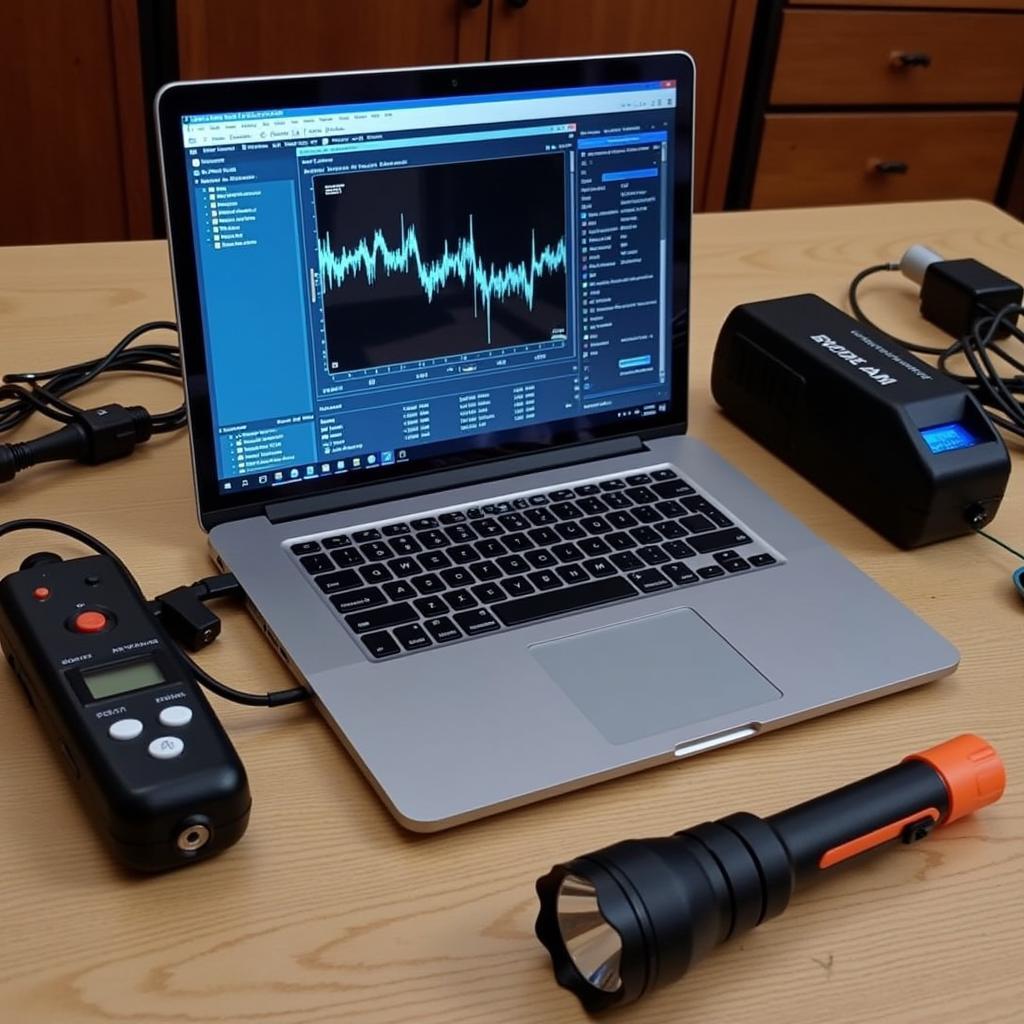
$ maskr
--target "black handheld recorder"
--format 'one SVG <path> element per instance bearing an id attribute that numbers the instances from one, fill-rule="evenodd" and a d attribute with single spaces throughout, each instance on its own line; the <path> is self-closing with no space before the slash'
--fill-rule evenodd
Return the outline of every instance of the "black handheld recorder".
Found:
<path id="1" fill-rule="evenodd" d="M 182 656 L 162 630 L 135 585 L 114 561 L 101 554 L 64 561 L 55 555 L 41 554 L 28 557 L 20 570 L 0 579 L 0 644 L 50 740 L 62 758 L 84 802 L 87 815 L 120 862 L 133 869 L 156 872 L 196 862 L 230 846 L 245 833 L 251 802 L 245 769 Z"/>

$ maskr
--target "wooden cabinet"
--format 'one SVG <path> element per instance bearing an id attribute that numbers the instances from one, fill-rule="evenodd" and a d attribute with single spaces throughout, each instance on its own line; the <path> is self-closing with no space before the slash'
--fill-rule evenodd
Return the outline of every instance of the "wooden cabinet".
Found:
<path id="1" fill-rule="evenodd" d="M 837 0 L 811 5 L 805 0 L 768 0 L 762 14 L 768 45 L 751 66 L 742 130 L 745 144 L 735 157 L 729 205 L 762 207 L 972 197 L 993 201 L 1003 196 L 1020 145 L 1014 140 L 1024 82 L 1024 0 L 897 2 Z"/>

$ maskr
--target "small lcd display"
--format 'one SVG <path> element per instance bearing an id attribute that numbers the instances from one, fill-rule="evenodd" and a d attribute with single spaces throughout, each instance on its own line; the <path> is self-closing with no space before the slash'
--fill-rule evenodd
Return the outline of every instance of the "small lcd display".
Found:
<path id="1" fill-rule="evenodd" d="M 166 682 L 163 673 L 155 661 L 150 658 L 83 672 L 82 677 L 93 700 L 100 700 L 118 696 Z"/>
<path id="2" fill-rule="evenodd" d="M 969 431 L 965 425 L 957 422 L 935 426 L 921 430 L 922 437 L 932 453 L 938 454 L 949 451 L 972 447 L 980 443 L 979 439 Z"/>

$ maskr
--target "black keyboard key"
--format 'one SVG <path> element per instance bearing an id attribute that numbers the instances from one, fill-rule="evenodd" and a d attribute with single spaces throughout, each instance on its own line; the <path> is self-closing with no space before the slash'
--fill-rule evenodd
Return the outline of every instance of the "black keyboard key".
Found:
<path id="1" fill-rule="evenodd" d="M 776 563 L 776 559 L 771 555 L 767 553 L 760 553 L 749 557 L 750 564 L 756 567 L 761 567 L 774 564 Z"/>
<path id="2" fill-rule="evenodd" d="M 685 516 L 689 514 L 688 510 L 676 500 L 663 500 L 656 503 L 654 507 L 666 518 L 676 518 Z"/>
<path id="3" fill-rule="evenodd" d="M 545 591 L 561 587 L 562 583 L 559 577 L 552 570 L 544 569 L 529 575 L 528 579 L 538 590 Z"/>
<path id="4" fill-rule="evenodd" d="M 499 578 L 502 574 L 499 568 L 494 562 L 486 561 L 475 563 L 469 568 L 478 581 L 487 582 Z"/>
<path id="5" fill-rule="evenodd" d="M 750 568 L 750 564 L 743 558 L 737 558 L 718 563 L 730 573 L 736 573 L 744 571 Z"/>
<path id="6" fill-rule="evenodd" d="M 391 546 L 396 555 L 411 555 L 422 551 L 422 547 L 416 539 L 410 536 L 399 536 L 391 541 Z"/>
<path id="7" fill-rule="evenodd" d="M 602 578 L 616 574 L 616 569 L 609 559 L 602 557 L 588 560 L 582 563 L 584 567 L 590 575 L 596 578 Z"/>
<path id="8" fill-rule="evenodd" d="M 593 483 L 589 483 L 575 487 L 575 495 L 582 497 L 596 495 L 600 489 L 598 484 Z"/>
<path id="9" fill-rule="evenodd" d="M 433 517 L 426 517 L 413 520 L 410 525 L 415 531 L 435 530 L 439 524 L 438 520 Z"/>
<path id="10" fill-rule="evenodd" d="M 458 639 L 462 636 L 461 632 L 447 616 L 428 618 L 423 625 L 435 642 L 443 643 Z"/>
<path id="11" fill-rule="evenodd" d="M 627 489 L 625 493 L 636 505 L 653 503 L 658 500 L 657 495 L 649 488 L 645 486 L 640 486 Z"/>
<path id="12" fill-rule="evenodd" d="M 692 569 L 684 563 L 677 562 L 660 567 L 661 571 L 667 575 L 675 585 L 682 585 L 692 583 L 698 580 L 698 576 L 694 573 Z"/>
<path id="13" fill-rule="evenodd" d="M 473 546 L 465 544 L 453 547 L 447 552 L 452 561 L 459 565 L 463 565 L 480 560 L 481 557 Z"/>
<path id="14" fill-rule="evenodd" d="M 431 645 L 431 639 L 417 622 L 411 624 L 397 627 L 394 631 L 394 636 L 406 650 L 417 650 Z"/>
<path id="15" fill-rule="evenodd" d="M 462 567 L 455 567 L 442 571 L 440 574 L 442 578 L 449 587 L 463 587 L 468 586 L 475 582 L 475 577 L 473 577 L 469 571 Z"/>
<path id="16" fill-rule="evenodd" d="M 607 506 L 599 497 L 586 497 L 581 499 L 577 502 L 577 506 L 588 516 L 594 516 L 599 515 L 608 510 Z"/>
<path id="17" fill-rule="evenodd" d="M 419 560 L 424 569 L 431 571 L 436 571 L 450 567 L 452 564 L 450 560 L 444 552 L 436 551 L 430 551 L 421 555 Z"/>
<path id="18" fill-rule="evenodd" d="M 660 534 L 650 526 L 643 526 L 631 530 L 630 534 L 639 545 L 648 545 L 660 543 L 661 538 Z"/>
<path id="19" fill-rule="evenodd" d="M 661 521 L 662 518 L 659 512 L 653 507 L 649 505 L 641 505 L 639 506 L 634 506 L 631 511 L 637 521 L 643 524 L 649 524 Z"/>
<path id="20" fill-rule="evenodd" d="M 670 499 L 693 494 L 694 489 L 677 478 L 670 480 L 654 483 L 651 488 L 660 498 L 666 499 Z"/>
<path id="21" fill-rule="evenodd" d="M 579 547 L 585 556 L 596 556 L 606 554 L 612 550 L 607 543 L 599 537 L 587 537 L 579 542 Z"/>
<path id="22" fill-rule="evenodd" d="M 640 570 L 644 568 L 644 564 L 632 551 L 623 551 L 610 556 L 611 562 L 620 570 L 626 572 L 636 570 Z"/>
<path id="23" fill-rule="evenodd" d="M 531 506 L 543 505 L 548 503 L 548 499 L 546 495 L 542 494 L 534 494 L 529 496 L 528 501 Z"/>
<path id="24" fill-rule="evenodd" d="M 561 562 L 566 563 L 581 560 L 584 556 L 582 550 L 575 544 L 570 542 L 557 545 L 551 549 L 551 553 Z"/>
<path id="25" fill-rule="evenodd" d="M 418 574 L 423 571 L 417 560 L 412 557 L 403 557 L 391 560 L 388 565 L 393 574 L 400 578 L 405 578 Z"/>
<path id="26" fill-rule="evenodd" d="M 678 475 L 674 470 L 665 468 L 654 471 L 651 475 L 654 480 L 659 481 L 678 479 Z"/>
<path id="27" fill-rule="evenodd" d="M 376 584 L 393 579 L 392 574 L 388 568 L 380 563 L 375 563 L 361 567 L 358 571 L 367 584 Z"/>
<path id="28" fill-rule="evenodd" d="M 637 520 L 632 514 L 626 511 L 615 511 L 610 513 L 605 517 L 608 523 L 616 530 L 624 530 L 637 525 Z"/>
<path id="29" fill-rule="evenodd" d="M 300 542 L 292 545 L 291 548 L 292 553 L 298 556 L 313 554 L 320 551 L 320 544 L 316 541 L 309 541 L 305 542 Z"/>
<path id="30" fill-rule="evenodd" d="M 596 580 L 576 586 L 562 588 L 555 592 L 541 593 L 495 606 L 493 610 L 506 626 L 518 625 L 566 612 L 575 611 L 634 596 L 637 592 L 624 577 L 617 576 L 601 580 Z"/>
<path id="31" fill-rule="evenodd" d="M 575 503 L 566 501 L 551 506 L 551 510 L 561 521 L 567 521 L 577 519 L 582 517 L 582 513 Z"/>
<path id="32" fill-rule="evenodd" d="M 359 549 L 366 559 L 373 561 L 382 561 L 391 558 L 394 554 L 388 544 L 384 542 L 363 544 Z"/>
<path id="33" fill-rule="evenodd" d="M 548 498 L 553 502 L 563 502 L 570 500 L 574 497 L 574 491 L 571 489 L 560 489 L 548 493 Z"/>
<path id="34" fill-rule="evenodd" d="M 420 543 L 427 549 L 436 549 L 446 547 L 451 543 L 448 537 L 440 530 L 434 529 L 420 532 L 417 536 Z"/>
<path id="35" fill-rule="evenodd" d="M 518 597 L 525 596 L 534 592 L 534 587 L 524 576 L 518 575 L 502 580 L 501 584 L 510 597 Z"/>
<path id="36" fill-rule="evenodd" d="M 652 478 L 647 473 L 642 473 L 640 474 L 631 475 L 626 477 L 626 483 L 631 487 L 636 487 L 649 484 Z"/>
<path id="37" fill-rule="evenodd" d="M 472 542 L 477 539 L 476 533 L 465 523 L 461 523 L 453 526 L 446 527 L 445 532 L 452 542 L 458 544 L 463 544 Z"/>
<path id="38" fill-rule="evenodd" d="M 410 526 L 406 523 L 400 522 L 386 525 L 382 529 L 383 535 L 387 537 L 393 537 L 402 535 L 406 535 L 410 533 Z"/>
<path id="39" fill-rule="evenodd" d="M 527 529 L 531 524 L 525 517 L 517 512 L 504 514 L 499 516 L 498 520 L 507 531 L 521 531 Z"/>
<path id="40" fill-rule="evenodd" d="M 358 590 L 353 590 L 340 594 L 333 595 L 330 599 L 332 604 L 339 613 L 347 613 L 387 603 L 385 596 L 378 587 L 366 587 Z"/>
<path id="41" fill-rule="evenodd" d="M 486 518 L 474 522 L 473 526 L 478 535 L 483 538 L 490 538 L 501 534 L 504 532 L 501 526 L 497 520 L 492 518 Z"/>
<path id="42" fill-rule="evenodd" d="M 528 536 L 537 546 L 542 547 L 550 546 L 559 543 L 560 539 L 559 534 L 549 527 L 541 527 L 529 531 Z"/>
<path id="43" fill-rule="evenodd" d="M 683 541 L 679 540 L 674 540 L 663 545 L 664 550 L 675 560 L 693 557 L 695 553 L 691 547 Z"/>
<path id="44" fill-rule="evenodd" d="M 484 505 L 483 510 L 486 514 L 494 516 L 505 513 L 509 513 L 511 510 L 511 506 L 509 502 L 505 502 L 501 502 Z"/>
<path id="45" fill-rule="evenodd" d="M 668 520 L 664 522 L 655 524 L 654 528 L 664 539 L 669 540 L 676 539 L 684 536 L 688 533 L 679 523 L 673 520 Z"/>
<path id="46" fill-rule="evenodd" d="M 444 526 L 449 526 L 454 524 L 463 523 L 467 520 L 464 512 L 459 511 L 442 513 L 438 518 L 440 523 Z"/>
<path id="47" fill-rule="evenodd" d="M 605 535 L 604 540 L 608 543 L 610 547 L 616 551 L 624 551 L 637 546 L 636 542 L 628 533 L 622 532 Z"/>
<path id="48" fill-rule="evenodd" d="M 359 544 L 380 540 L 382 535 L 378 529 L 372 528 L 355 532 L 352 536 L 354 541 Z"/>
<path id="49" fill-rule="evenodd" d="M 609 509 L 618 510 L 629 508 L 632 504 L 629 499 L 624 493 L 617 492 L 613 492 L 604 495 L 603 500 Z"/>
<path id="50" fill-rule="evenodd" d="M 388 582 L 383 584 L 383 589 L 391 601 L 406 601 L 416 597 L 416 591 L 407 583 L 401 580 Z"/>
<path id="51" fill-rule="evenodd" d="M 477 542 L 475 546 L 482 558 L 492 559 L 507 554 L 507 550 L 501 541 L 494 538 L 489 539 Z"/>
<path id="52" fill-rule="evenodd" d="M 751 538 L 739 529 L 732 528 L 708 533 L 704 533 L 688 538 L 688 543 L 699 553 L 708 553 L 729 548 L 738 547 L 752 542 Z"/>
<path id="53" fill-rule="evenodd" d="M 520 555 L 509 555 L 497 559 L 497 563 L 505 574 L 510 576 L 525 573 L 529 571 L 531 567 L 529 563 Z"/>
<path id="54" fill-rule="evenodd" d="M 326 538 L 322 541 L 324 548 L 332 550 L 351 546 L 352 542 L 348 536 L 344 535 L 339 535 Z"/>
<path id="55" fill-rule="evenodd" d="M 683 504 L 693 512 L 703 514 L 716 526 L 721 528 L 733 526 L 732 520 L 704 498 L 700 496 L 683 499 Z"/>
<path id="56" fill-rule="evenodd" d="M 454 612 L 476 607 L 477 601 L 467 589 L 459 589 L 443 595 L 445 600 Z"/>
<path id="57" fill-rule="evenodd" d="M 476 585 L 471 590 L 477 600 L 484 604 L 491 604 L 505 599 L 506 595 L 502 588 L 496 583 L 490 582 Z"/>
<path id="58" fill-rule="evenodd" d="M 570 564 L 557 567 L 555 571 L 566 584 L 572 585 L 584 582 L 589 578 L 587 572 L 580 566 L 576 564 Z"/>
<path id="59" fill-rule="evenodd" d="M 580 525 L 591 535 L 599 535 L 611 532 L 613 528 L 609 522 L 602 516 L 594 516 L 582 520 Z"/>
<path id="60" fill-rule="evenodd" d="M 425 573 L 425 574 L 411 578 L 410 582 L 417 590 L 420 594 L 429 595 L 445 589 L 442 581 L 439 576 L 433 573 Z"/>
<path id="61" fill-rule="evenodd" d="M 334 564 L 328 556 L 322 553 L 315 554 L 307 554 L 300 558 L 300 562 L 305 570 L 312 575 L 331 571 L 334 567 Z"/>
<path id="62" fill-rule="evenodd" d="M 455 614 L 454 619 L 458 626 L 469 636 L 473 636 L 499 629 L 499 624 L 485 608 L 481 608 Z"/>
<path id="63" fill-rule="evenodd" d="M 371 655 L 376 658 L 392 656 L 400 651 L 399 646 L 387 632 L 377 632 L 361 636 L 361 641 Z"/>
<path id="64" fill-rule="evenodd" d="M 360 564 L 365 560 L 355 547 L 349 547 L 332 551 L 332 559 L 339 568 L 345 568 Z"/>
<path id="65" fill-rule="evenodd" d="M 557 560 L 550 550 L 538 549 L 537 550 L 526 552 L 524 558 L 536 569 L 542 569 L 551 567 L 557 564 Z"/>
<path id="66" fill-rule="evenodd" d="M 660 565 L 670 560 L 668 555 L 658 546 L 645 546 L 637 550 L 636 555 L 649 565 Z"/>
<path id="67" fill-rule="evenodd" d="M 725 575 L 725 570 L 721 567 L 717 565 L 710 565 L 698 569 L 697 573 L 701 578 L 706 580 L 721 577 Z"/>
<path id="68" fill-rule="evenodd" d="M 484 517 L 484 513 L 482 509 L 478 507 L 473 507 L 466 510 L 467 519 L 474 520 Z"/>
<path id="69" fill-rule="evenodd" d="M 676 521 L 689 532 L 694 534 L 711 531 L 715 529 L 714 525 L 706 516 L 699 514 L 684 517 Z"/>
<path id="70" fill-rule="evenodd" d="M 572 521 L 557 524 L 554 528 L 558 535 L 565 540 L 574 540 L 586 538 L 587 534 L 580 523 Z"/>
<path id="71" fill-rule="evenodd" d="M 520 532 L 506 535 L 502 539 L 507 549 L 512 552 L 516 553 L 531 549 L 534 545 L 526 533 Z"/>
<path id="72" fill-rule="evenodd" d="M 735 550 L 727 549 L 726 550 L 720 551 L 714 554 L 714 560 L 719 564 L 723 564 L 728 561 L 737 559 L 741 557 Z"/>
<path id="73" fill-rule="evenodd" d="M 433 617 L 446 614 L 448 609 L 444 601 L 435 595 L 420 598 L 414 601 L 416 609 L 425 617 Z"/>
<path id="74" fill-rule="evenodd" d="M 399 603 L 371 609 L 347 615 L 345 621 L 354 632 L 360 633 L 387 628 L 404 623 L 417 620 L 418 616 L 412 606 L 406 603 Z"/>
<path id="75" fill-rule="evenodd" d="M 363 585 L 363 581 L 354 570 L 348 569 L 317 577 L 315 581 L 322 592 L 329 595 L 352 589 Z"/>
<path id="76" fill-rule="evenodd" d="M 654 567 L 630 573 L 627 578 L 644 593 L 650 593 L 670 588 L 672 584 L 666 576 Z"/>
<path id="77" fill-rule="evenodd" d="M 623 480 L 619 479 L 602 480 L 599 484 L 601 491 L 605 492 L 618 491 L 624 489 L 626 484 Z"/>
<path id="78" fill-rule="evenodd" d="M 535 526 L 546 526 L 558 521 L 548 508 L 532 508 L 525 513 L 525 517 Z"/>
<path id="79" fill-rule="evenodd" d="M 529 507 L 529 501 L 524 497 L 514 498 L 511 504 L 514 510 L 520 511 Z"/>

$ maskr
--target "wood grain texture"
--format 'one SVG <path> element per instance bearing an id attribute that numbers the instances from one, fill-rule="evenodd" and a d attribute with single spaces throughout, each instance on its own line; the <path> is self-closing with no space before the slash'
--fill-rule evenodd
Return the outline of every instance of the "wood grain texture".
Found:
<path id="1" fill-rule="evenodd" d="M 785 16 L 771 95 L 772 105 L 833 105 L 1018 104 L 1024 82 L 1024 18 L 1019 15 L 942 12 L 787 10 Z M 894 68 L 891 61 L 893 53 L 927 53 L 932 60 L 929 67 Z"/>
<path id="2" fill-rule="evenodd" d="M 820 7 L 825 3 L 831 7 L 889 8 L 936 9 L 1005 10 L 1024 10 L 1024 0 L 788 0 L 788 4 L 793 7 L 812 6 Z"/>
<path id="3" fill-rule="evenodd" d="M 909 553 L 896 550 L 728 424 L 707 395 L 711 346 L 732 304 L 810 289 L 841 305 L 847 280 L 861 266 L 895 258 L 913 241 L 951 256 L 975 256 L 1017 280 L 1024 278 L 1024 226 L 979 202 L 706 215 L 696 220 L 690 428 L 960 647 L 962 667 L 947 680 L 765 736 L 752 743 L 632 776 L 432 837 L 410 836 L 395 825 L 312 709 L 253 710 L 214 701 L 250 773 L 255 805 L 249 833 L 233 850 L 201 867 L 155 878 L 127 878 L 115 868 L 93 834 L 7 667 L 0 671 L 0 907 L 0 1004 L 3 1020 L 24 1024 L 338 1024 L 523 1024 L 584 1022 L 575 1000 L 553 984 L 545 954 L 533 936 L 534 879 L 553 863 L 628 836 L 658 835 L 743 808 L 766 814 L 889 765 L 905 754 L 967 730 L 993 741 L 1006 761 L 1010 784 L 1002 802 L 911 847 L 859 865 L 796 897 L 784 916 L 715 954 L 683 981 L 626 1012 L 636 1024 L 950 1024 L 1019 1022 L 1024 934 L 1024 695 L 1020 667 L 1024 605 L 1009 584 L 1013 558 L 974 536 Z M 97 352 L 134 323 L 172 314 L 166 252 L 159 242 L 0 250 L 0 347 L 4 371 L 61 362 Z M 203 536 L 195 523 L 186 439 L 180 436 L 151 443 L 129 461 L 93 469 L 37 468 L 3 489 L 4 514 L 68 518 L 117 546 L 149 594 L 209 572 Z M 288 685 L 287 675 L 245 614 L 228 610 L 223 638 L 201 657 L 209 670 L 241 686 L 267 690 Z M 895 332 L 936 344 L 943 338 L 919 318 L 910 285 L 887 276 L 865 284 L 864 306 Z M 1024 475 L 1018 447 L 1007 499 L 992 529 L 1009 543 L 1024 547 Z M 169 405 L 176 395 L 168 382 L 120 380 L 96 385 L 94 396 Z M 19 536 L 3 539 L 0 562 L 5 571 L 39 547 L 77 554 L 59 538 Z"/>
<path id="4" fill-rule="evenodd" d="M 804 205 L 884 202 L 965 197 L 994 200 L 1016 120 L 1015 112 L 984 111 L 972 113 L 853 113 L 797 114 L 771 113 L 766 116 L 751 207 L 757 209 Z M 905 174 L 884 174 L 874 169 L 879 161 L 902 161 L 909 167 Z"/>
<path id="5" fill-rule="evenodd" d="M 547 0 L 517 9 L 503 0 L 495 0 L 492 14 L 490 59 L 496 60 L 679 49 L 691 53 L 697 65 L 694 197 L 699 210 L 703 197 L 718 107 L 724 61 L 735 0 L 717 0 L 714 4 L 697 0 L 590 0 L 584 5 L 575 0 Z"/>

